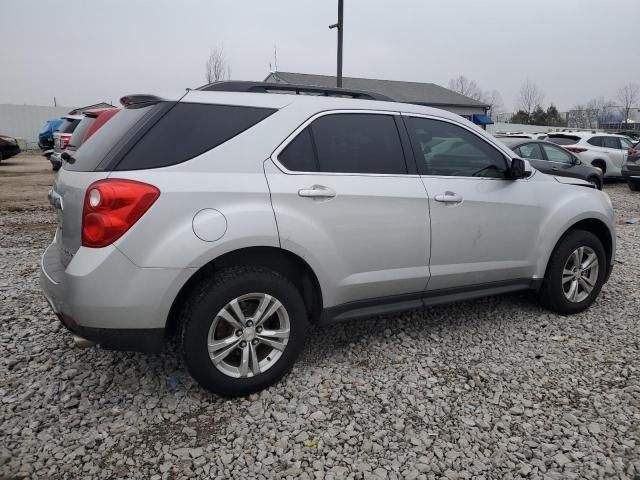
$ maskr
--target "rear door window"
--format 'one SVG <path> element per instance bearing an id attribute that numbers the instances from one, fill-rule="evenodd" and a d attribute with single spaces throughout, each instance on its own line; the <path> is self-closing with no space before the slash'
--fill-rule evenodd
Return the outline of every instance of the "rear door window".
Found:
<path id="1" fill-rule="evenodd" d="M 318 167 L 321 172 L 355 173 L 396 174 L 407 174 L 407 169 L 398 131 L 393 115 L 375 114 L 357 114 L 334 114 L 326 115 L 314 121 L 312 125 L 312 133 L 317 151 Z"/>
<path id="2" fill-rule="evenodd" d="M 603 137 L 601 136 L 595 136 L 597 137 L 593 137 L 587 140 L 587 143 L 594 146 L 603 147 Z"/>
<path id="3" fill-rule="evenodd" d="M 290 171 L 303 172 L 314 172 L 318 171 L 317 163 L 311 136 L 311 126 L 307 127 L 294 138 L 278 156 L 278 160 Z"/>

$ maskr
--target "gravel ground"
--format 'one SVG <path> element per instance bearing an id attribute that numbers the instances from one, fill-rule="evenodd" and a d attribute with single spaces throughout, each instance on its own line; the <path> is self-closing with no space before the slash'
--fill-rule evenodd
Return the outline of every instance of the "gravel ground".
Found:
<path id="1" fill-rule="evenodd" d="M 54 231 L 54 215 L 48 210 L 0 211 L 0 478 L 137 478 L 172 479 L 192 477 L 221 478 L 310 478 L 503 479 L 640 478 L 640 255 L 640 224 L 624 224 L 625 219 L 640 216 L 640 195 L 631 193 L 624 184 L 606 185 L 619 215 L 619 248 L 612 278 L 593 307 L 582 314 L 564 318 L 541 309 L 529 293 L 498 297 L 314 330 L 294 371 L 276 386 L 250 398 L 227 400 L 206 393 L 192 381 L 172 352 L 154 356 L 74 348 L 38 291 L 37 260 Z"/>

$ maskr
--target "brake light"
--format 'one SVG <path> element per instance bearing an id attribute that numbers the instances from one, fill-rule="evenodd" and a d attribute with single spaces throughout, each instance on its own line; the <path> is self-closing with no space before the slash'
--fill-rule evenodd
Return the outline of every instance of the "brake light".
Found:
<path id="1" fill-rule="evenodd" d="M 65 147 L 68 145 L 70 140 L 71 136 L 67 135 L 64 135 L 59 138 L 61 138 L 62 146 Z"/>
<path id="2" fill-rule="evenodd" d="M 565 149 L 571 152 L 576 153 L 580 153 L 584 152 L 588 150 L 587 148 L 577 147 L 570 147 L 564 146 Z"/>
<path id="3" fill-rule="evenodd" d="M 629 149 L 628 147 L 628 155 L 634 155 L 639 151 L 635 148 L 630 147 Z"/>
<path id="4" fill-rule="evenodd" d="M 82 219 L 82 245 L 86 247 L 99 248 L 110 245 L 119 238 L 136 223 L 159 197 L 160 191 L 154 186 L 140 182 L 122 179 L 107 179 L 95 182 L 88 187 L 85 197 Z"/>

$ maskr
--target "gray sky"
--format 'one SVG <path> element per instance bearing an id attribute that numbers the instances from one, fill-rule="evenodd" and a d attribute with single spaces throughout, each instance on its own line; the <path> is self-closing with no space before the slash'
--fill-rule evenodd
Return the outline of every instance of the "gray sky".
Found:
<path id="1" fill-rule="evenodd" d="M 230 62 L 233 79 L 261 80 L 268 74 L 274 45 L 278 45 L 278 70 L 308 73 L 335 74 L 336 33 L 326 27 L 336 21 L 337 0 L 152 0 L 67 0 L 50 3 L 36 0 L 2 0 L 0 103 L 51 105 L 56 95 L 59 105 L 78 106 L 105 100 L 117 102 L 120 96 L 131 93 L 159 93 L 203 85 L 205 60 L 211 47 L 222 44 Z M 345 0 L 345 30 L 344 75 L 436 83 L 445 86 L 450 78 L 462 74 L 476 81 L 485 90 L 498 89 L 507 107 L 512 107 L 521 84 L 528 78 L 545 92 L 545 105 L 552 101 L 562 110 L 600 95 L 613 100 L 620 85 L 640 81 L 640 63 L 636 54 L 640 13 L 640 0 Z"/>

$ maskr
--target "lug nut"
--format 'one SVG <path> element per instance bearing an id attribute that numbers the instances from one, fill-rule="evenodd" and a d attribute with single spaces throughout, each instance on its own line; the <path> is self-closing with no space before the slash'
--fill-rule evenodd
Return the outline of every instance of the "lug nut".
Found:
<path id="1" fill-rule="evenodd" d="M 242 341 L 240 344 L 241 349 L 242 348 L 245 348 L 247 346 L 247 342 L 246 341 Z"/>
<path id="2" fill-rule="evenodd" d="M 253 326 L 253 322 L 251 321 L 247 321 L 246 324 L 247 327 L 249 327 Z"/>
<path id="3" fill-rule="evenodd" d="M 257 339 L 253 339 L 255 340 L 252 340 L 252 345 L 255 346 L 258 344 L 258 340 Z"/>
<path id="4" fill-rule="evenodd" d="M 263 329 L 262 327 L 257 327 L 256 331 L 258 332 L 256 333 L 260 333 L 264 330 Z"/>
<path id="5" fill-rule="evenodd" d="M 235 332 L 236 336 L 240 337 L 242 334 L 243 333 L 242 330 L 238 330 Z"/>

